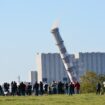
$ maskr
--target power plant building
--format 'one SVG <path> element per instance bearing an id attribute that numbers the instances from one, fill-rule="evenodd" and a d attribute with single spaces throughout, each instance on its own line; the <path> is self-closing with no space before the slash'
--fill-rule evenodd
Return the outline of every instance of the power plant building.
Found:
<path id="1" fill-rule="evenodd" d="M 36 61 L 37 71 L 38 72 L 37 77 L 39 83 L 41 81 L 51 83 L 53 81 L 60 81 L 64 82 L 68 81 L 68 76 L 65 70 L 65 69 L 64 65 L 62 61 L 59 53 L 37 53 L 36 57 Z M 79 79 L 79 77 L 83 75 L 86 71 L 92 71 L 98 74 L 105 74 L 105 53 L 95 52 L 90 53 L 88 52 L 84 53 L 80 52 L 79 54 L 78 52 L 78 58 L 76 58 L 74 54 L 73 54 L 69 56 L 71 64 L 72 65 L 73 63 L 73 67 L 77 70 L 78 81 Z"/>
<path id="2" fill-rule="evenodd" d="M 33 86 L 37 80 L 37 71 L 30 71 L 29 74 L 29 81 L 30 81 Z"/>
<path id="3" fill-rule="evenodd" d="M 89 52 L 85 53 L 80 52 L 79 55 L 79 62 L 81 62 L 83 67 L 82 70 L 81 72 L 80 70 L 81 74 L 81 75 L 87 71 L 92 71 L 98 74 L 105 74 L 105 53 L 96 52 L 88 53 Z"/>
<path id="4" fill-rule="evenodd" d="M 61 59 L 60 54 L 56 53 L 50 53 L 46 54 L 42 53 L 41 54 L 37 53 L 36 58 L 36 62 L 38 74 L 38 82 L 42 81 L 44 82 L 51 83 L 53 81 L 58 81 L 67 82 L 68 80 L 68 76 L 63 63 Z M 71 66 L 76 60 L 74 55 L 70 55 L 69 58 L 70 58 Z"/>

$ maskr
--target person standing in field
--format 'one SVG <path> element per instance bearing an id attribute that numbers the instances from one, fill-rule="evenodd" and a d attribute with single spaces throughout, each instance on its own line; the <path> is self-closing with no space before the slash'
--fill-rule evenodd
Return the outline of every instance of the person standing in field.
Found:
<path id="1" fill-rule="evenodd" d="M 36 96 L 40 95 L 39 94 L 39 84 L 36 82 L 38 81 L 36 81 L 33 87 L 33 89 L 35 93 Z"/>
<path id="2" fill-rule="evenodd" d="M 79 94 L 80 92 L 80 86 L 79 82 L 76 82 L 75 86 L 76 94 Z"/>
<path id="3" fill-rule="evenodd" d="M 74 84 L 71 82 L 69 85 L 69 95 L 75 94 L 74 93 Z"/>
<path id="4" fill-rule="evenodd" d="M 96 86 L 96 94 L 100 94 L 101 90 L 101 84 L 98 82 Z"/>

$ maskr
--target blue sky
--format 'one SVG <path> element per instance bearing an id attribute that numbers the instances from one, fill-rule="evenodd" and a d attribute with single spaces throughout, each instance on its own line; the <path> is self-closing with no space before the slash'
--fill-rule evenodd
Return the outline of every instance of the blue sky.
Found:
<path id="1" fill-rule="evenodd" d="M 55 42 L 51 33 L 50 32 L 51 27 L 54 21 L 59 20 L 60 22 L 60 31 L 61 35 L 64 40 L 69 53 L 88 52 L 105 52 L 105 19 L 105 0 L 0 0 L 0 82 L 9 82 L 13 80 L 17 80 L 18 75 L 20 75 L 21 80 L 26 81 L 28 80 L 28 72 L 31 70 L 36 70 L 35 60 L 35 56 L 37 52 L 44 53 L 55 52 L 59 52 L 56 46 L 55 47 Z"/>

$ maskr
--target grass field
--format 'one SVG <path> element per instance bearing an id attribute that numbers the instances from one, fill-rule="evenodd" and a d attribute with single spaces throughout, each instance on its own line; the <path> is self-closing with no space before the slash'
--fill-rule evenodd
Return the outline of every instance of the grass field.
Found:
<path id="1" fill-rule="evenodd" d="M 26 97 L 20 96 L 1 96 L 0 99 L 0 105 L 105 105 L 105 95 L 88 94 L 81 94 L 79 95 L 75 95 L 71 96 L 65 95 L 56 95 L 40 96 L 24 96 Z"/>

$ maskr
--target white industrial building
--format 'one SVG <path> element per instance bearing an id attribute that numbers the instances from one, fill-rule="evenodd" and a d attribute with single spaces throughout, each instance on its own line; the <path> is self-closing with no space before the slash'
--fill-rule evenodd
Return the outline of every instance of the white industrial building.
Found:
<path id="1" fill-rule="evenodd" d="M 86 52 L 88 53 L 81 53 L 83 52 L 79 53 L 79 63 L 80 61 L 83 65 L 82 71 L 79 72 L 81 72 L 81 76 L 84 72 L 88 71 L 92 71 L 97 73 L 98 74 L 105 74 L 105 53 L 95 52 L 97 53 L 94 52 L 90 53 Z"/>
<path id="2" fill-rule="evenodd" d="M 66 82 L 68 78 L 67 74 L 65 70 L 64 65 L 59 54 L 57 53 L 37 53 L 36 58 L 36 63 L 38 75 L 38 82 L 42 81 L 50 83 L 54 80 L 55 81 L 61 81 Z M 98 74 L 105 74 L 105 53 L 96 52 L 95 54 L 95 52 L 89 53 L 84 53 L 80 52 L 78 55 L 78 58 L 76 58 L 74 54 L 70 55 L 70 60 L 71 64 L 73 64 L 75 69 L 77 70 L 77 76 L 78 76 L 77 78 L 82 75 L 87 71 L 92 71 L 97 73 Z"/>
<path id="3" fill-rule="evenodd" d="M 37 80 L 37 71 L 30 71 L 29 74 L 29 83 L 30 81 L 33 86 Z"/>
<path id="4" fill-rule="evenodd" d="M 53 81 L 61 81 L 65 82 L 68 81 L 68 77 L 64 67 L 64 65 L 59 54 L 57 53 L 50 53 L 46 54 L 42 53 L 41 54 L 37 53 L 36 58 L 36 62 L 38 74 L 38 82 L 42 81 L 50 83 Z M 76 65 L 75 61 L 76 62 L 75 56 L 74 55 L 70 55 L 70 60 L 71 64 L 75 63 Z"/>

